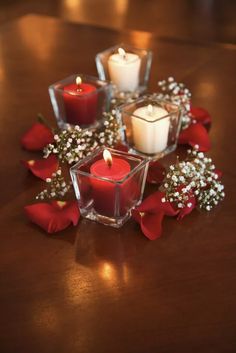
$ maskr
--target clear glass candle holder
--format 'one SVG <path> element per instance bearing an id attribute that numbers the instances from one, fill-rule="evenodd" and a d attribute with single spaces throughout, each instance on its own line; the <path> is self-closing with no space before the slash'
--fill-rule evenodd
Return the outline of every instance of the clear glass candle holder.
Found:
<path id="1" fill-rule="evenodd" d="M 161 158 L 175 150 L 176 148 L 181 125 L 182 110 L 180 106 L 167 101 L 154 98 L 151 96 L 147 96 L 138 99 L 131 103 L 124 104 L 117 109 L 117 116 L 123 126 L 121 135 L 124 143 L 128 146 L 129 152 L 155 160 Z"/>
<path id="2" fill-rule="evenodd" d="M 85 218 L 118 228 L 122 226 L 130 217 L 132 208 L 138 205 L 142 199 L 145 186 L 149 160 L 139 156 L 135 156 L 128 153 L 103 147 L 96 150 L 89 156 L 76 164 L 70 170 L 71 176 L 77 200 L 79 204 L 81 215 Z M 103 158 L 104 154 L 104 150 L 112 155 L 112 164 L 108 165 Z"/>
<path id="3" fill-rule="evenodd" d="M 64 79 L 53 84 L 49 88 L 49 93 L 56 120 L 59 128 L 64 129 L 68 128 L 68 126 L 73 126 L 78 125 L 82 128 L 86 128 L 99 126 L 99 124 L 103 118 L 103 113 L 109 111 L 112 91 L 112 87 L 111 83 L 99 79 L 95 77 L 81 74 L 74 74 Z"/>
<path id="4" fill-rule="evenodd" d="M 99 78 L 103 80 L 108 80 L 112 82 L 114 86 L 114 95 L 118 97 L 125 94 L 129 95 L 134 94 L 139 94 L 145 91 L 147 88 L 149 78 L 152 59 L 152 52 L 148 50 L 135 48 L 128 45 L 120 44 L 105 50 L 97 54 L 95 59 Z"/>

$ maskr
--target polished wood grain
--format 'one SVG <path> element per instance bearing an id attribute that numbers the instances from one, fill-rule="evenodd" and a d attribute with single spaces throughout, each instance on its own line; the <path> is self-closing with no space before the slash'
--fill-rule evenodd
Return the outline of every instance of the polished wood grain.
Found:
<path id="1" fill-rule="evenodd" d="M 133 353 L 159 352 L 164 353 L 235 353 L 236 347 L 236 248 L 235 215 L 236 198 L 235 141 L 236 132 L 235 109 L 235 66 L 236 50 L 234 46 L 215 45 L 207 46 L 198 42 L 165 40 L 146 32 L 108 30 L 91 26 L 66 24 L 58 20 L 47 17 L 27 16 L 0 28 L 0 90 L 1 94 L 0 113 L 1 189 L 0 220 L 1 224 L 0 269 L 0 351 L 4 353 L 26 352 Z M 173 75 L 177 79 L 185 82 L 192 92 L 194 104 L 205 107 L 212 113 L 213 123 L 211 131 L 212 149 L 209 154 L 213 157 L 218 168 L 223 169 L 227 195 L 224 203 L 211 213 L 194 212 L 181 222 L 171 219 L 164 220 L 163 237 L 151 243 L 141 233 L 137 224 L 130 220 L 122 229 L 117 230 L 84 220 L 78 225 L 53 236 L 47 235 L 36 226 L 28 222 L 23 213 L 23 205 L 34 202 L 34 195 L 43 188 L 43 183 L 28 173 L 20 164 L 20 159 L 27 159 L 34 155 L 20 149 L 19 138 L 34 121 L 37 112 L 42 112 L 53 125 L 54 121 L 47 90 L 49 84 L 77 72 L 96 74 L 94 57 L 97 52 L 122 41 L 137 46 L 151 48 L 154 53 L 154 61 L 151 75 L 150 90 L 155 90 L 157 80 Z"/>
<path id="2" fill-rule="evenodd" d="M 236 44 L 236 23 L 235 18 L 236 8 L 236 4 L 235 0 L 149 0 L 40 0 L 0 0 L 0 24 L 26 14 L 33 13 L 44 15 L 54 16 L 61 19 L 72 22 L 97 25 L 117 29 L 127 29 L 147 31 L 155 33 L 162 37 L 201 40 L 208 42 L 232 43 Z"/>

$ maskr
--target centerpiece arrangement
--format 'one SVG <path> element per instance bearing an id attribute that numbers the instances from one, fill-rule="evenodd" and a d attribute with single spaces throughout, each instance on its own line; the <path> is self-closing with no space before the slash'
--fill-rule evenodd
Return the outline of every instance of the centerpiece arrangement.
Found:
<path id="1" fill-rule="evenodd" d="M 204 153 L 210 149 L 208 130 L 212 119 L 206 110 L 192 106 L 191 94 L 184 84 L 177 82 L 171 77 L 158 83 L 159 91 L 146 94 L 152 58 L 151 51 L 118 45 L 96 55 L 96 61 L 99 78 L 81 74 L 75 74 L 50 86 L 49 93 L 59 130 L 50 129 L 42 119 L 28 130 L 21 139 L 21 143 L 24 148 L 31 151 L 42 150 L 44 154 L 44 159 L 23 161 L 24 165 L 35 175 L 46 182 L 46 186 L 36 197 L 38 202 L 24 208 L 29 219 L 50 233 L 56 232 L 66 228 L 71 224 L 77 225 L 80 216 L 111 226 L 120 227 L 131 217 L 139 223 L 145 236 L 151 240 L 161 236 L 161 224 L 164 216 L 176 216 L 178 220 L 191 212 L 196 207 L 209 211 L 224 198 L 224 187 L 220 180 L 221 175 L 212 162 Z M 188 145 L 193 148 L 187 152 L 186 160 L 178 160 L 166 170 L 158 160 L 173 152 L 179 144 Z M 146 183 L 158 184 L 159 189 L 142 201 Z M 72 184 L 77 201 L 71 201 Z"/>

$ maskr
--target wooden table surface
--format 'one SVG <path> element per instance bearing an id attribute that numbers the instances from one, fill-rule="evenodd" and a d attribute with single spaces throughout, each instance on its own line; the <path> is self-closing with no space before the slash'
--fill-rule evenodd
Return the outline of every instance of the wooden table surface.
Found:
<path id="1" fill-rule="evenodd" d="M 0 27 L 0 100 L 1 201 L 0 208 L 1 233 L 0 276 L 0 349 L 1 353 L 26 352 L 133 353 L 177 353 L 219 353 L 236 352 L 236 252 L 235 209 L 236 199 L 235 176 L 235 147 L 236 125 L 235 105 L 236 77 L 235 63 L 236 46 L 212 45 L 174 40 L 170 38 L 160 39 L 148 33 L 132 31 L 121 32 L 84 25 L 67 24 L 53 18 L 30 15 Z M 203 106 L 212 113 L 213 125 L 210 134 L 212 145 L 210 153 L 219 169 L 223 170 L 227 196 L 224 202 L 215 210 L 210 213 L 194 212 L 181 222 L 171 219 L 165 220 L 163 235 L 159 240 L 151 242 L 142 235 L 137 224 L 131 221 L 118 231 L 83 219 L 77 227 L 72 227 L 57 235 L 48 236 L 36 226 L 28 222 L 23 213 L 23 206 L 34 202 L 34 195 L 42 189 L 43 184 L 20 165 L 20 159 L 28 159 L 35 155 L 22 150 L 19 145 L 19 138 L 34 121 L 37 112 L 42 112 L 53 123 L 53 115 L 47 90 L 50 84 L 73 73 L 82 72 L 96 75 L 94 57 L 96 53 L 122 41 L 140 47 L 147 47 L 154 51 L 154 60 L 151 74 L 150 89 L 155 91 L 157 81 L 170 75 L 186 83 L 192 92 L 194 105 Z"/>

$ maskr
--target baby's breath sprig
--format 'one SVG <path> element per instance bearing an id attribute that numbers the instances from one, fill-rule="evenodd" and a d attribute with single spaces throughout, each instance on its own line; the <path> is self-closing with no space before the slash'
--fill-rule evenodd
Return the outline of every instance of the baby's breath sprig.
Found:
<path id="1" fill-rule="evenodd" d="M 58 197 L 64 197 L 71 187 L 71 183 L 66 183 L 66 182 L 62 174 L 61 168 L 60 168 L 56 171 L 58 172 L 53 173 L 51 178 L 47 178 L 46 180 L 47 186 L 47 188 L 46 188 L 36 196 L 36 199 L 42 200 L 47 199 L 52 199 Z"/>
<path id="2" fill-rule="evenodd" d="M 188 155 L 186 161 L 178 161 L 175 165 L 171 165 L 163 183 L 163 187 L 166 195 L 162 202 L 168 201 L 174 203 L 178 209 L 186 207 L 192 208 L 191 197 L 195 197 L 195 199 L 199 208 L 209 211 L 221 201 L 222 201 L 225 196 L 224 187 L 219 179 L 218 175 L 215 171 L 215 167 L 211 158 L 206 157 L 203 152 L 198 152 L 198 145 L 192 150 L 188 150 Z"/>
<path id="3" fill-rule="evenodd" d="M 186 84 L 176 82 L 173 77 L 170 77 L 166 80 L 164 80 L 158 81 L 158 85 L 161 91 L 162 92 L 154 93 L 153 96 L 155 98 L 168 100 L 175 104 L 180 105 L 181 105 L 183 110 L 182 123 L 182 129 L 186 128 L 190 125 L 191 121 L 190 104 L 191 94 L 189 90 L 185 85 Z"/>
<path id="4" fill-rule="evenodd" d="M 182 123 L 182 129 L 187 128 L 191 122 L 195 122 L 191 119 L 190 104 L 191 94 L 189 90 L 185 85 L 186 84 L 176 82 L 173 77 L 169 77 L 165 80 L 158 81 L 158 85 L 161 92 L 153 93 L 148 96 L 154 99 L 163 99 L 169 101 L 173 103 L 181 106 L 183 110 Z M 115 108 L 121 105 L 127 103 L 131 103 L 133 102 L 142 95 L 138 92 L 117 92 L 115 97 L 111 98 L 111 104 L 113 108 Z M 147 95 L 143 95 L 144 98 Z"/>
<path id="5" fill-rule="evenodd" d="M 111 99 L 111 102 L 112 108 L 116 108 L 121 105 L 126 103 L 130 103 L 134 102 L 138 97 L 139 99 L 140 93 L 138 92 L 120 92 L 116 94 L 116 96 Z"/>
<path id="6" fill-rule="evenodd" d="M 82 158 L 92 150 L 92 149 L 97 147 L 97 141 L 93 137 L 93 130 L 83 130 L 78 126 L 73 127 L 75 128 L 70 128 L 54 135 L 54 142 L 46 146 L 44 150 L 44 157 L 46 158 L 52 154 L 56 155 L 62 163 L 67 162 L 71 164 L 78 161 L 81 157 Z"/>
<path id="7" fill-rule="evenodd" d="M 115 146 L 121 138 L 120 133 L 120 125 L 115 116 L 116 112 L 117 111 L 113 110 L 112 111 L 108 113 L 104 113 L 105 121 L 104 119 L 103 128 L 99 131 L 98 129 L 96 136 L 95 136 L 97 140 L 99 146 L 101 146 L 105 145 L 109 147 L 115 147 Z"/>
<path id="8" fill-rule="evenodd" d="M 119 129 L 119 125 L 112 113 L 106 113 L 104 116 L 103 126 L 99 129 L 81 129 L 78 125 L 72 128 L 70 127 L 66 130 L 54 135 L 54 142 L 46 146 L 44 150 L 44 156 L 46 159 L 49 155 L 54 154 L 57 156 L 62 163 L 66 162 L 70 165 L 77 162 L 81 159 L 91 154 L 93 150 L 100 146 L 106 145 L 110 147 L 114 147 L 118 141 L 120 137 Z"/>

